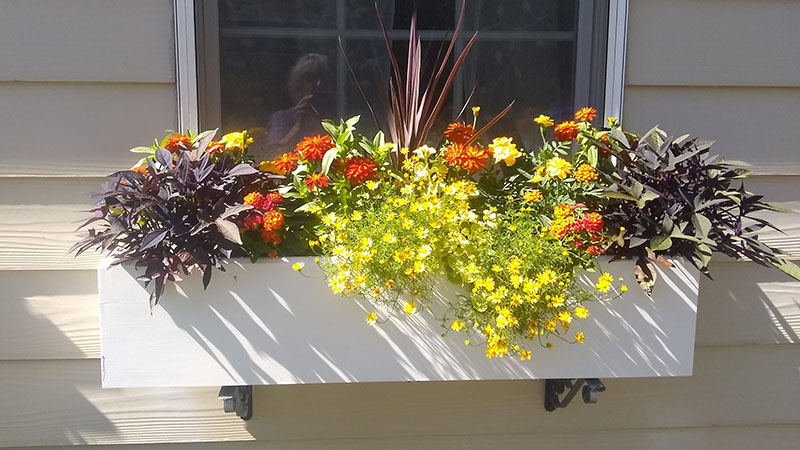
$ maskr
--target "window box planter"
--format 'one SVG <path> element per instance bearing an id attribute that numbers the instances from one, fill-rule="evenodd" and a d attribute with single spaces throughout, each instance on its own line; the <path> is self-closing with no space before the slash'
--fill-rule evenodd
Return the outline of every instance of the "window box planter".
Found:
<path id="1" fill-rule="evenodd" d="M 288 262 L 235 260 L 225 273 L 217 271 L 207 291 L 196 276 L 169 287 L 156 310 L 149 315 L 148 294 L 137 280 L 132 266 L 98 267 L 103 388 L 152 387 L 449 380 L 642 377 L 687 376 L 692 374 L 699 273 L 689 264 L 677 259 L 674 269 L 659 267 L 659 280 L 650 299 L 635 285 L 620 298 L 607 302 L 586 303 L 591 317 L 573 322 L 572 330 L 585 332 L 585 344 L 569 344 L 553 338 L 553 349 L 537 348 L 529 361 L 507 358 L 486 359 L 481 346 L 465 346 L 463 334 L 452 332 L 443 338 L 441 323 L 427 310 L 411 316 L 379 310 L 380 318 L 391 317 L 387 322 L 370 327 L 363 321 L 372 306 L 331 293 L 323 275 L 311 258 L 289 258 Z M 609 263 L 607 257 L 599 257 L 600 267 L 618 276 L 632 278 L 633 266 L 629 261 Z M 458 287 L 443 281 L 437 291 L 442 295 L 454 295 Z M 303 275 L 291 269 L 292 262 L 305 261 Z M 435 302 L 433 309 L 440 317 L 445 306 Z"/>

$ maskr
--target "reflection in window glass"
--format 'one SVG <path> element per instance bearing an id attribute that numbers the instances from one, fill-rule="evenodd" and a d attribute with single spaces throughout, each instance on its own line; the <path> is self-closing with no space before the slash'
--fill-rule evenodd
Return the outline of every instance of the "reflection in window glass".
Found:
<path id="1" fill-rule="evenodd" d="M 255 155 L 265 159 L 291 149 L 304 136 L 322 132 L 319 120 L 361 114 L 360 129 L 366 133 L 375 132 L 375 126 L 348 70 L 338 44 L 339 36 L 358 80 L 370 101 L 382 115 L 390 66 L 372 0 L 297 0 L 290 2 L 279 0 L 218 0 L 221 116 L 223 130 L 248 129 L 256 138 Z M 516 100 L 515 108 L 497 126 L 496 132 L 513 136 L 525 147 L 537 146 L 537 131 L 531 119 L 542 112 L 560 118 L 567 117 L 574 107 L 577 0 L 539 0 L 501 1 L 475 0 L 468 2 L 464 26 L 456 48 L 462 47 L 477 29 L 479 37 L 457 79 L 441 119 L 448 121 L 458 114 L 473 88 L 475 93 L 467 106 L 480 105 L 483 117 L 496 114 L 512 100 Z M 443 41 L 453 33 L 461 1 L 417 2 L 418 26 L 422 37 L 427 71 L 432 69 Z M 379 0 L 379 8 L 392 38 L 392 46 L 403 64 L 406 53 L 407 32 L 415 2 L 406 0 Z"/>

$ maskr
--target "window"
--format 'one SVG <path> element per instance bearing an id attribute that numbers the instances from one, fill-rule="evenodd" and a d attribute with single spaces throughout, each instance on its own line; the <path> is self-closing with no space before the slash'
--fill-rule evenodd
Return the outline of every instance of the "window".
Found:
<path id="1" fill-rule="evenodd" d="M 362 114 L 359 128 L 367 134 L 376 128 L 347 66 L 348 61 L 371 103 L 380 110 L 390 68 L 373 0 L 194 0 L 175 0 L 186 9 L 175 14 L 194 14 L 197 78 L 196 87 L 192 86 L 193 77 L 181 77 L 183 63 L 179 41 L 179 92 L 198 95 L 195 104 L 184 102 L 181 107 L 197 111 L 182 111 L 183 117 L 198 113 L 200 129 L 220 127 L 223 132 L 246 128 L 257 138 L 254 153 L 263 160 L 293 147 L 303 136 L 322 132 L 319 121 L 322 117 L 336 118 Z M 469 98 L 468 106 L 480 105 L 485 116 L 496 114 L 512 100 L 516 101 L 514 108 L 497 126 L 496 132 L 513 136 L 525 147 L 536 147 L 538 131 L 531 119 L 541 113 L 565 120 L 577 107 L 588 105 L 614 112 L 621 102 L 621 55 L 614 42 L 619 40 L 618 26 L 619 8 L 625 9 L 625 2 L 609 0 L 468 0 L 463 25 L 455 48 L 460 49 L 477 30 L 478 39 L 456 79 L 442 120 L 455 118 Z M 451 36 L 461 8 L 461 0 L 422 1 L 404 0 L 378 0 L 378 7 L 388 30 L 394 51 L 403 59 L 412 11 L 416 6 L 419 32 L 431 68 L 443 40 Z M 177 21 L 179 40 L 182 25 Z"/>

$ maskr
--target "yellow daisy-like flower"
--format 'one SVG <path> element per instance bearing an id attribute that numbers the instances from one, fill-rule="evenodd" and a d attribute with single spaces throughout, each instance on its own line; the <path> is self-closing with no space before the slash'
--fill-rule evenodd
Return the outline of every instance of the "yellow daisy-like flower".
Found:
<path id="1" fill-rule="evenodd" d="M 556 280 L 556 274 L 552 269 L 548 269 L 538 274 L 536 278 L 536 282 L 540 285 L 545 285 L 550 283 L 554 283 Z"/>
<path id="2" fill-rule="evenodd" d="M 517 150 L 517 146 L 512 142 L 513 138 L 507 137 L 498 137 L 493 140 L 489 147 L 493 152 L 496 163 L 503 161 L 509 166 L 513 166 L 516 162 L 516 159 L 522 154 Z"/>
<path id="3" fill-rule="evenodd" d="M 584 333 L 582 332 L 577 332 L 575 335 L 576 342 L 583 343 L 585 339 Z"/>
<path id="4" fill-rule="evenodd" d="M 546 115 L 542 114 L 535 118 L 534 117 L 534 122 L 538 124 L 542 127 L 547 128 L 554 125 L 554 122 L 552 118 Z"/>
<path id="5" fill-rule="evenodd" d="M 377 320 L 377 316 L 376 312 L 370 312 L 366 317 L 366 323 L 371 326 L 375 324 Z"/>
<path id="6" fill-rule="evenodd" d="M 588 317 L 589 313 L 587 309 L 581 306 L 577 306 L 575 309 L 575 315 L 579 318 L 584 319 Z"/>
<path id="7" fill-rule="evenodd" d="M 451 325 L 451 329 L 454 331 L 461 331 L 466 325 L 467 324 L 463 321 L 459 320 L 455 320 Z"/>
<path id="8" fill-rule="evenodd" d="M 599 278 L 596 284 L 596 288 L 600 291 L 606 293 L 610 288 L 611 284 L 614 280 L 614 277 L 608 273 L 603 273 Z"/>
<path id="9" fill-rule="evenodd" d="M 406 314 L 409 315 L 413 314 L 416 311 L 417 307 L 416 303 L 412 301 L 408 301 L 405 305 L 403 309 Z"/>
<path id="10" fill-rule="evenodd" d="M 522 361 L 526 360 L 530 360 L 532 355 L 531 352 L 523 349 L 518 352 L 519 357 L 520 355 L 520 360 Z"/>
<path id="11" fill-rule="evenodd" d="M 557 177 L 563 179 L 567 177 L 571 172 L 572 170 L 572 164 L 564 159 L 556 156 L 548 160 L 546 168 L 546 174 L 551 177 Z"/>
<path id="12" fill-rule="evenodd" d="M 292 269 L 295 271 L 300 271 L 304 268 L 305 264 L 302 262 L 297 262 L 292 265 Z"/>

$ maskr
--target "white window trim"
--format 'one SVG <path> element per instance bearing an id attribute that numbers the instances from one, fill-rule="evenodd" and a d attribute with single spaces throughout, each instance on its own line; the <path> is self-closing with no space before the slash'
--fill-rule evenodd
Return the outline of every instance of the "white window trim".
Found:
<path id="1" fill-rule="evenodd" d="M 197 130 L 199 125 L 198 81 L 195 24 L 195 0 L 174 0 L 177 100 L 179 130 Z M 609 0 L 608 40 L 607 47 L 604 113 L 605 117 L 616 117 L 621 119 L 624 95 L 624 80 L 629 0 Z"/>

